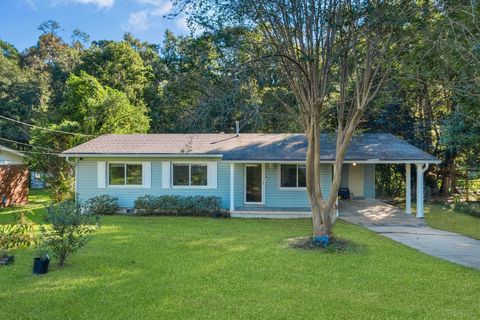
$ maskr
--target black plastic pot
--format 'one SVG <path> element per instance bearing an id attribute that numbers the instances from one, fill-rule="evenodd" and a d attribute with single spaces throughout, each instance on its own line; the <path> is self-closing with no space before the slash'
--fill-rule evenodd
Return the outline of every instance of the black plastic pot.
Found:
<path id="1" fill-rule="evenodd" d="M 50 259 L 34 258 L 33 270 L 33 274 L 46 274 L 48 271 L 49 263 Z"/>

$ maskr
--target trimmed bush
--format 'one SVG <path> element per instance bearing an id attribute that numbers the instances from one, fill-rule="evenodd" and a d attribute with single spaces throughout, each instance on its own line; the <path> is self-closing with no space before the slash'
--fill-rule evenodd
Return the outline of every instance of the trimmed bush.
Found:
<path id="1" fill-rule="evenodd" d="M 111 215 L 115 214 L 119 212 L 120 208 L 118 204 L 118 197 L 113 197 L 109 195 L 100 195 L 94 197 L 87 200 L 84 205 L 85 211 L 90 214 L 99 215 Z"/>
<path id="2" fill-rule="evenodd" d="M 161 215 L 184 216 L 212 216 L 221 212 L 221 200 L 219 197 L 209 196 L 208 197 L 202 196 L 189 196 L 167 195 L 161 196 L 145 195 L 147 196 L 142 196 L 136 199 L 134 205 L 135 213 L 138 215 Z"/>
<path id="3" fill-rule="evenodd" d="M 480 218 L 480 204 L 478 203 L 477 203 L 456 202 L 452 205 L 454 210 L 459 212 L 468 214 Z"/>

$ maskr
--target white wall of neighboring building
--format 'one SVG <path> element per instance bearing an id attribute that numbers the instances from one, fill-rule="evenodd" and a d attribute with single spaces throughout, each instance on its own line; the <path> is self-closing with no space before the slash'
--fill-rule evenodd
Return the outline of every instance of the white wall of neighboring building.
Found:
<path id="1" fill-rule="evenodd" d="M 0 165 L 19 164 L 23 164 L 23 156 L 20 155 L 5 148 L 0 147 Z"/>

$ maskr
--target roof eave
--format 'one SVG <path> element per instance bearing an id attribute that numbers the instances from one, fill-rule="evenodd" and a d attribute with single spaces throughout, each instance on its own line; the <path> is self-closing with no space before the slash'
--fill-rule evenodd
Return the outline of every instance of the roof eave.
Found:
<path id="1" fill-rule="evenodd" d="M 209 154 L 187 153 L 172 153 L 168 154 L 150 153 L 137 153 L 133 154 L 125 153 L 61 153 L 59 157 L 97 157 L 101 158 L 108 157 L 156 157 L 160 158 L 183 157 L 197 157 L 218 158 L 222 158 L 224 154 Z"/>

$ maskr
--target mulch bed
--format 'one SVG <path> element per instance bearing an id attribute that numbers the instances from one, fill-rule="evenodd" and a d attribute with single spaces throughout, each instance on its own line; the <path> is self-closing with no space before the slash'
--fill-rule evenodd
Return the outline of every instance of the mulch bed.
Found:
<path id="1" fill-rule="evenodd" d="M 340 252 L 355 251 L 357 245 L 347 240 L 339 238 L 333 237 L 331 238 L 330 243 L 326 248 L 320 244 L 314 243 L 312 237 L 300 237 L 298 238 L 292 238 L 287 240 L 288 246 L 292 248 L 298 249 L 309 250 L 317 250 L 325 252 Z"/>

